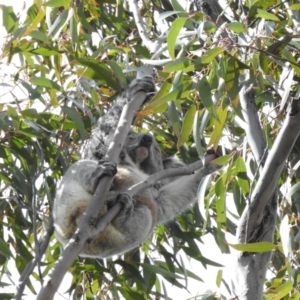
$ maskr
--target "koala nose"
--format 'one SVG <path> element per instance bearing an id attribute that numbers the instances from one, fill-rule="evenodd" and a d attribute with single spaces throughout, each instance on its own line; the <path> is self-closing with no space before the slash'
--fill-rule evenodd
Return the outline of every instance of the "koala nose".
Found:
<path id="1" fill-rule="evenodd" d="M 153 139 L 152 135 L 148 134 L 144 134 L 142 137 L 141 141 L 141 145 L 148 146 L 150 146 L 152 143 Z"/>

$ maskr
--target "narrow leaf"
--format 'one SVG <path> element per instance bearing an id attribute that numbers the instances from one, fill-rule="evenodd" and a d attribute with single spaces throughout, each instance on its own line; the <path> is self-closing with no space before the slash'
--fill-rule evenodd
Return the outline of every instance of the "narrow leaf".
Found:
<path id="1" fill-rule="evenodd" d="M 264 19 L 276 21 L 280 22 L 280 19 L 275 15 L 271 13 L 261 9 L 257 9 L 257 13 L 256 16 Z"/>
<path id="2" fill-rule="evenodd" d="M 44 18 L 45 17 L 45 13 L 44 10 L 40 9 L 37 15 L 33 21 L 28 27 L 24 34 L 22 35 L 25 36 L 26 36 L 30 34 L 39 24 Z"/>
<path id="3" fill-rule="evenodd" d="M 193 105 L 191 105 L 184 117 L 183 120 L 181 134 L 181 139 L 183 143 L 187 141 L 192 131 L 193 126 L 194 118 L 196 111 L 196 107 L 193 103 Z"/>
<path id="4" fill-rule="evenodd" d="M 203 104 L 212 115 L 214 118 L 218 119 L 218 116 L 216 110 L 215 105 L 212 100 L 211 93 L 211 88 L 207 80 L 206 76 L 203 76 L 200 81 L 199 84 L 198 92 L 199 92 L 200 99 Z"/>
<path id="5" fill-rule="evenodd" d="M 224 129 L 227 118 L 227 112 L 228 106 L 224 107 L 224 110 L 221 104 L 217 110 L 217 119 L 215 119 L 214 124 L 214 131 L 213 131 L 209 142 L 208 145 L 212 145 L 217 146 L 219 143 L 220 138 L 221 140 L 223 129 Z"/>
<path id="6" fill-rule="evenodd" d="M 3 25 L 8 33 L 11 33 L 18 29 L 18 23 L 19 25 L 18 19 L 13 10 L 13 7 L 11 6 L 0 5 L 0 7 L 2 11 L 2 19 Z"/>
<path id="7" fill-rule="evenodd" d="M 224 178 L 222 177 L 220 177 L 215 186 L 215 191 L 217 196 L 216 203 L 216 208 L 218 220 L 218 223 L 226 223 L 226 217 L 225 198 L 225 193 L 226 193 L 225 189 Z"/>
<path id="8" fill-rule="evenodd" d="M 218 47 L 211 49 L 205 52 L 205 54 L 201 56 L 201 60 L 200 58 L 201 63 L 205 64 L 209 64 L 216 56 L 224 51 L 224 48 L 222 47 Z"/>
<path id="9" fill-rule="evenodd" d="M 63 6 L 68 7 L 70 6 L 71 2 L 70 0 L 51 0 L 43 4 L 44 6 L 53 7 L 59 7 Z"/>
<path id="10" fill-rule="evenodd" d="M 237 33 L 246 32 L 247 32 L 247 30 L 242 23 L 238 22 L 232 22 L 228 24 L 227 27 L 230 30 Z"/>
<path id="11" fill-rule="evenodd" d="M 187 19 L 186 17 L 182 18 L 179 18 L 174 21 L 170 30 L 167 37 L 167 43 L 168 49 L 170 56 L 174 61 L 175 57 L 175 47 L 177 38 L 180 31 L 183 27 Z"/>
<path id="12" fill-rule="evenodd" d="M 273 250 L 276 249 L 276 245 L 273 244 L 268 242 L 257 242 L 259 243 L 243 244 L 229 244 L 228 242 L 228 245 L 236 250 L 244 252 L 258 253 L 263 252 L 268 252 Z"/>
<path id="13" fill-rule="evenodd" d="M 52 88 L 58 91 L 63 91 L 61 87 L 55 82 L 44 77 L 34 77 L 31 79 L 31 83 L 35 85 L 41 86 L 43 87 Z"/>
<path id="14" fill-rule="evenodd" d="M 86 134 L 84 126 L 84 124 L 81 117 L 77 111 L 72 107 L 63 106 L 61 107 L 63 111 L 63 112 L 67 114 L 70 119 L 75 123 L 80 135 L 80 136 L 83 141 L 86 137 Z"/>

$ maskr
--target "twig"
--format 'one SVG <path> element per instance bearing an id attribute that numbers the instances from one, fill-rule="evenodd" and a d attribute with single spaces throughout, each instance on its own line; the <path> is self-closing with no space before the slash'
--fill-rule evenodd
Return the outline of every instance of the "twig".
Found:
<path id="1" fill-rule="evenodd" d="M 161 41 L 160 43 L 159 39 L 151 40 L 146 33 L 147 29 L 145 24 L 140 14 L 140 9 L 139 11 L 137 0 L 128 0 L 128 2 L 129 6 L 134 18 L 135 23 L 137 27 L 139 34 L 139 35 L 147 49 L 152 53 L 156 52 L 161 46 Z"/>
<path id="2" fill-rule="evenodd" d="M 19 280 L 17 287 L 17 291 L 13 299 L 17 300 L 21 300 L 22 299 L 24 290 L 27 282 L 34 269 L 40 261 L 41 258 L 44 254 L 49 244 L 50 239 L 54 231 L 53 218 L 51 215 L 49 218 L 49 222 L 48 227 L 45 233 L 42 238 L 40 243 L 35 246 L 38 250 L 38 255 L 32 260 L 27 264 L 20 277 Z"/>

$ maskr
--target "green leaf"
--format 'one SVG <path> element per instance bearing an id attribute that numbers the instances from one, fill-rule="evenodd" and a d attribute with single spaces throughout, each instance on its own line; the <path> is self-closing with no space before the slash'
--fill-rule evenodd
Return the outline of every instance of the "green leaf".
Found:
<path id="1" fill-rule="evenodd" d="M 58 107 L 59 105 L 56 93 L 56 90 L 51 88 L 47 90 L 49 91 L 48 92 L 50 99 L 50 101 L 53 106 L 54 107 Z"/>
<path id="2" fill-rule="evenodd" d="M 63 112 L 67 114 L 70 119 L 75 123 L 80 135 L 82 140 L 85 140 L 86 138 L 86 134 L 84 126 L 84 124 L 81 117 L 77 111 L 72 107 L 63 106 L 61 107 L 63 111 Z"/>
<path id="3" fill-rule="evenodd" d="M 196 146 L 197 152 L 199 156 L 203 161 L 204 158 L 204 154 L 202 150 L 201 140 L 200 125 L 202 117 L 200 111 L 196 111 L 193 124 L 193 138 Z"/>
<path id="4" fill-rule="evenodd" d="M 269 70 L 269 65 L 270 61 L 264 53 L 259 53 L 259 65 L 262 71 L 266 74 L 268 74 Z"/>
<path id="5" fill-rule="evenodd" d="M 0 5 L 0 7 L 2 10 L 2 19 L 3 25 L 8 33 L 10 33 L 15 32 L 18 28 L 18 23 L 19 25 L 18 19 L 13 10 L 13 7 L 11 6 Z"/>
<path id="6" fill-rule="evenodd" d="M 223 270 L 218 270 L 216 278 L 216 284 L 219 289 L 220 287 L 222 282 Z"/>
<path id="7" fill-rule="evenodd" d="M 73 47 L 73 49 L 77 49 L 79 39 L 78 38 L 78 24 L 76 19 L 73 14 L 70 20 L 70 27 L 71 35 L 72 39 L 71 39 Z"/>
<path id="8" fill-rule="evenodd" d="M 19 116 L 17 112 L 14 107 L 8 105 L 7 107 L 7 111 L 13 122 L 13 125 L 16 130 L 19 130 L 20 120 L 19 121 Z"/>
<path id="9" fill-rule="evenodd" d="M 195 106 L 194 104 L 190 106 L 183 119 L 182 123 L 182 127 L 180 137 L 181 135 L 181 140 L 184 144 L 187 141 L 192 131 L 193 127 L 194 119 L 196 111 L 196 104 Z"/>
<path id="10" fill-rule="evenodd" d="M 141 263 L 140 265 L 145 269 L 154 273 L 162 275 L 163 277 L 170 278 L 180 278 L 180 276 L 160 267 L 153 265 L 152 265 Z"/>
<path id="11" fill-rule="evenodd" d="M 59 51 L 55 49 L 51 49 L 43 47 L 40 47 L 36 49 L 29 50 L 30 53 L 35 54 L 41 55 L 45 57 L 54 55 L 58 55 L 62 53 L 60 52 Z"/>
<path id="12" fill-rule="evenodd" d="M 232 22 L 228 24 L 227 27 L 230 30 L 237 33 L 246 32 L 247 32 L 247 29 L 245 28 L 243 23 L 237 22 Z"/>
<path id="13" fill-rule="evenodd" d="M 234 107 L 238 107 L 239 105 L 238 97 L 239 87 L 238 88 L 239 81 L 238 83 L 239 78 L 240 66 L 238 60 L 231 56 L 228 61 L 228 65 L 225 76 L 225 86 L 227 90 L 228 95 L 234 106 Z"/>
<path id="14" fill-rule="evenodd" d="M 43 4 L 44 6 L 53 7 L 59 7 L 64 6 L 65 8 L 70 7 L 71 1 L 69 0 L 51 0 Z"/>
<path id="15" fill-rule="evenodd" d="M 172 125 L 173 130 L 178 139 L 179 137 L 180 139 L 180 132 L 181 126 L 178 114 L 174 101 L 170 101 L 168 104 L 168 117 Z"/>
<path id="16" fill-rule="evenodd" d="M 209 111 L 214 118 L 218 119 L 218 116 L 216 110 L 215 105 L 212 100 L 211 93 L 211 88 L 207 80 L 206 76 L 204 76 L 200 79 L 199 84 L 198 90 L 200 98 L 200 99 L 205 108 Z"/>
<path id="17" fill-rule="evenodd" d="M 208 219 L 208 215 L 209 205 L 208 203 L 205 203 L 205 195 L 208 185 L 211 181 L 212 174 L 210 174 L 203 178 L 199 186 L 198 191 L 198 201 L 199 209 L 203 218 L 206 220 Z"/>
<path id="18" fill-rule="evenodd" d="M 61 86 L 60 86 L 55 82 L 44 77 L 35 77 L 31 78 L 31 83 L 35 85 L 44 87 L 48 88 L 52 88 L 58 91 L 62 92 L 63 90 Z"/>
<path id="19" fill-rule="evenodd" d="M 12 255 L 12 254 L 7 243 L 5 242 L 0 238 L 0 253 L 4 255 L 6 257 L 11 257 Z"/>
<path id="20" fill-rule="evenodd" d="M 25 36 L 26 36 L 30 34 L 40 23 L 44 18 L 45 17 L 45 13 L 44 10 L 40 9 L 34 20 L 32 22 L 28 27 L 24 34 L 22 35 Z"/>
<path id="21" fill-rule="evenodd" d="M 203 64 L 209 64 L 216 56 L 224 51 L 225 50 L 221 47 L 217 47 L 212 49 L 211 49 L 207 51 L 201 56 L 200 61 Z"/>
<path id="22" fill-rule="evenodd" d="M 226 223 L 226 216 L 225 197 L 226 193 L 224 181 L 223 175 L 222 177 L 220 177 L 216 183 L 215 187 L 215 191 L 217 196 L 216 203 L 216 208 L 218 220 L 216 221 L 219 223 Z"/>
<path id="23" fill-rule="evenodd" d="M 300 10 L 300 3 L 295 3 L 297 4 L 293 4 L 288 8 L 291 10 Z"/>
<path id="24" fill-rule="evenodd" d="M 290 279 L 289 281 L 285 282 L 278 287 L 273 291 L 276 296 L 271 298 L 273 299 L 271 300 L 278 300 L 285 299 L 284 296 L 288 295 L 293 289 L 293 283 Z M 290 300 L 290 297 L 289 298 Z"/>
<path id="25" fill-rule="evenodd" d="M 172 26 L 168 34 L 167 39 L 167 43 L 168 49 L 170 56 L 174 61 L 175 57 L 175 47 L 177 38 L 180 31 L 183 27 L 187 19 L 186 17 L 176 19 L 172 24 Z"/>
<path id="26" fill-rule="evenodd" d="M 221 165 L 226 165 L 230 159 L 231 157 L 231 155 L 225 155 L 221 156 L 217 158 L 212 161 L 215 164 L 219 165 L 223 166 Z"/>
<path id="27" fill-rule="evenodd" d="M 264 10 L 258 8 L 257 11 L 257 12 L 256 16 L 267 20 L 271 20 L 280 22 L 280 19 L 275 15 Z"/>
<path id="28" fill-rule="evenodd" d="M 87 77 L 95 80 L 99 80 L 100 82 L 108 85 L 116 90 L 120 90 L 120 85 L 113 77 L 113 73 L 112 71 L 106 64 L 94 59 L 78 58 L 77 57 L 76 62 L 81 65 L 86 67 L 88 67 L 77 71 L 78 75 Z"/>
<path id="29" fill-rule="evenodd" d="M 214 130 L 211 135 L 210 140 L 208 144 L 208 146 L 212 145 L 216 147 L 218 145 L 223 133 L 222 133 L 226 123 L 227 119 L 227 114 L 228 106 L 224 107 L 224 110 L 221 104 L 217 109 L 217 119 L 215 119 L 214 124 Z"/>
<path id="30" fill-rule="evenodd" d="M 169 73 L 179 71 L 189 72 L 194 71 L 195 67 L 192 63 L 191 59 L 185 58 L 178 58 L 180 59 L 175 59 L 175 60 L 165 65 L 163 71 Z"/>
<path id="31" fill-rule="evenodd" d="M 47 42 L 48 38 L 47 35 L 46 35 L 43 33 L 39 31 L 35 30 L 36 31 L 33 31 L 28 35 L 37 40 L 39 40 L 43 42 Z"/>
<path id="32" fill-rule="evenodd" d="M 158 98 L 155 96 L 152 100 L 146 107 L 144 111 L 146 111 L 144 112 L 150 111 L 158 107 L 168 103 L 170 101 L 174 101 L 175 99 L 179 99 L 182 91 L 182 88 L 177 88 L 170 92 L 160 98 Z"/>
<path id="33" fill-rule="evenodd" d="M 228 245 L 236 250 L 244 252 L 259 253 L 264 252 L 268 252 L 273 250 L 276 249 L 277 246 L 271 243 L 267 242 L 257 242 L 259 243 L 243 244 L 229 244 L 228 242 Z"/>

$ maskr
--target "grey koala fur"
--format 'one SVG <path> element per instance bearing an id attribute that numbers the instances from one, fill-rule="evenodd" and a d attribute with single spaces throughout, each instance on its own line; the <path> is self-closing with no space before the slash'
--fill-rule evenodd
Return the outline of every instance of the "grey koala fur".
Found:
<path id="1" fill-rule="evenodd" d="M 156 89 L 150 75 L 143 78 L 134 80 L 123 94 L 117 100 L 107 114 L 99 119 L 98 125 L 92 134 L 91 141 L 83 159 L 70 166 L 57 190 L 53 211 L 56 237 L 64 246 L 72 236 L 77 228 L 83 213 L 86 209 L 101 177 L 108 174 L 114 176 L 113 183 L 107 196 L 106 203 L 99 213 L 100 218 L 106 211 L 119 200 L 123 205 L 122 210 L 104 230 L 104 231 L 91 241 L 87 242 L 82 251 L 80 256 L 103 258 L 126 252 L 136 247 L 147 238 L 157 224 L 168 221 L 184 211 L 194 202 L 199 184 L 204 177 L 218 169 L 217 165 L 208 165 L 199 170 L 192 175 L 169 178 L 160 181 L 153 186 L 141 192 L 132 198 L 126 193 L 127 188 L 146 179 L 152 174 L 164 169 L 175 168 L 185 165 L 174 158 L 163 159 L 160 147 L 151 134 L 135 133 L 131 131 L 128 135 L 117 165 L 103 160 L 116 128 L 125 102 L 130 101 L 136 92 L 143 90 L 150 94 Z"/>

